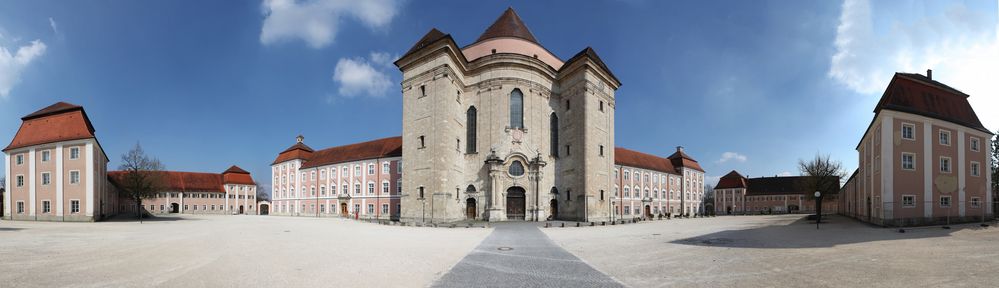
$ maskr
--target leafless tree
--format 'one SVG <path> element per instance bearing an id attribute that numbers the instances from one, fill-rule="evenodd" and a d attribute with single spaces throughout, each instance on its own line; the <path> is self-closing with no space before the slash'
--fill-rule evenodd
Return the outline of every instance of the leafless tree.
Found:
<path id="1" fill-rule="evenodd" d="M 993 201 L 994 209 L 999 209 L 999 200 L 995 200 L 999 198 L 999 130 L 997 130 L 997 136 L 994 136 L 991 142 L 992 148 L 992 165 L 991 169 L 992 177 L 991 176 L 992 181 L 991 186 L 992 184 Z"/>
<path id="2" fill-rule="evenodd" d="M 124 172 L 119 181 L 121 191 L 125 197 L 134 201 L 137 209 L 136 209 L 140 222 L 143 216 L 142 199 L 151 198 L 161 191 L 164 186 L 164 167 L 158 159 L 146 155 L 139 143 L 136 143 L 134 148 L 122 155 L 119 170 Z"/>
<path id="3" fill-rule="evenodd" d="M 256 191 L 256 199 L 258 202 L 261 201 L 269 201 L 270 199 L 270 195 L 267 191 L 267 190 L 266 186 L 262 185 L 258 182 L 255 181 Z"/>
<path id="4" fill-rule="evenodd" d="M 839 179 L 845 177 L 846 175 L 842 168 L 841 162 L 832 160 L 829 155 L 816 154 L 814 158 L 810 160 L 799 160 L 799 166 L 802 176 L 814 176 L 803 178 L 798 184 L 802 190 L 807 192 L 806 195 L 809 199 L 814 198 L 813 191 L 820 191 L 824 193 L 838 190 L 839 186 Z"/>

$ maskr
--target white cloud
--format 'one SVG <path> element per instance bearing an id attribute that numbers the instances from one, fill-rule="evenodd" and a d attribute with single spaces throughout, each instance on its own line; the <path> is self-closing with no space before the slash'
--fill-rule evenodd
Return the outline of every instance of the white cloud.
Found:
<path id="1" fill-rule="evenodd" d="M 337 62 L 332 79 L 339 85 L 338 91 L 341 96 L 348 97 L 353 97 L 361 95 L 366 95 L 376 97 L 384 96 L 392 84 L 388 75 L 380 69 L 386 69 L 381 61 L 386 61 L 387 55 L 382 59 L 384 53 L 372 52 L 370 59 L 365 59 L 360 57 L 352 58 L 342 58 Z"/>
<path id="2" fill-rule="evenodd" d="M 11 89 L 20 82 L 20 76 L 23 70 L 27 67 L 37 58 L 41 56 L 45 53 L 47 46 L 39 40 L 35 40 L 29 44 L 18 48 L 13 55 L 6 47 L 0 46 L 0 98 L 6 98 L 9 94 Z"/>
<path id="3" fill-rule="evenodd" d="M 971 95 L 970 100 L 984 124 L 991 129 L 999 128 L 999 113 L 985 113 L 995 107 L 999 107 L 999 85 L 995 85 L 995 70 L 999 65 L 999 23 L 991 23 L 987 14 L 967 8 L 962 3 L 918 2 L 913 5 L 951 5 L 945 9 L 918 7 L 912 10 L 941 11 L 940 13 L 907 13 L 905 7 L 896 7 L 910 2 L 874 2 L 878 5 L 893 6 L 877 10 L 893 13 L 877 16 L 892 25 L 886 29 L 874 28 L 871 3 L 867 0 L 846 0 L 843 4 L 835 42 L 836 53 L 832 57 L 828 76 L 859 93 L 880 96 L 895 71 L 925 73 L 926 69 L 934 69 L 933 78 Z"/>
<path id="4" fill-rule="evenodd" d="M 723 152 L 721 158 L 716 162 L 720 163 L 724 163 L 730 161 L 744 162 L 747 161 L 747 157 L 744 155 L 739 154 L 735 152 Z"/>
<path id="5" fill-rule="evenodd" d="M 704 183 L 707 184 L 714 186 L 717 185 L 717 184 L 722 176 L 713 176 L 705 175 L 704 178 Z"/>
<path id="6" fill-rule="evenodd" d="M 58 29 L 57 24 L 52 17 L 50 17 L 48 18 L 52 31 L 53 29 L 53 33 L 58 35 L 59 34 L 59 30 Z"/>
<path id="7" fill-rule="evenodd" d="M 795 176 L 795 175 L 788 171 L 782 171 L 784 172 L 780 172 L 777 176 L 785 177 L 790 176 Z"/>
<path id="8" fill-rule="evenodd" d="M 387 26 L 398 13 L 400 3 L 395 0 L 366 0 L 362 1 L 344 0 L 310 0 L 306 1 L 284 0 L 263 0 L 262 8 L 265 18 L 261 29 L 260 42 L 265 45 L 283 41 L 299 39 L 304 41 L 314 48 L 326 47 L 334 41 L 338 29 L 343 17 L 348 16 L 354 18 L 370 28 L 381 28 Z"/>

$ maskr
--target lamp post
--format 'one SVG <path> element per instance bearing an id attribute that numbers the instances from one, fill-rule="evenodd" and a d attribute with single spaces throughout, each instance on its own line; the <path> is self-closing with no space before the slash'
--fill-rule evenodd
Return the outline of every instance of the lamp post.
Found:
<path id="1" fill-rule="evenodd" d="M 816 228 L 818 231 L 819 227 L 819 224 L 821 220 L 821 202 L 822 200 L 820 191 L 817 191 L 813 194 L 816 198 Z"/>

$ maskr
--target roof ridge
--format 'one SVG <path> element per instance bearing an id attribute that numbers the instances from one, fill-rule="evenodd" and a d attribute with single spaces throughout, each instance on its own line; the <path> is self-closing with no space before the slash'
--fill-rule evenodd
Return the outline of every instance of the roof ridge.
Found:
<path id="1" fill-rule="evenodd" d="M 477 39 L 475 42 L 480 42 L 486 40 L 495 38 L 510 37 L 523 39 L 536 44 L 540 44 L 519 16 L 512 7 L 508 7 Z"/>

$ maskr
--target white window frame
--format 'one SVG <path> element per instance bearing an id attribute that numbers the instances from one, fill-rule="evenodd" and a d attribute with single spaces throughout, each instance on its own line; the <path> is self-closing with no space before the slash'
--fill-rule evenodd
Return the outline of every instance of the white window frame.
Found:
<path id="1" fill-rule="evenodd" d="M 80 171 L 78 170 L 70 170 L 68 174 L 70 179 L 69 181 L 71 185 L 76 185 L 80 183 Z M 75 175 L 75 180 L 74 177 L 74 173 Z"/>
<path id="2" fill-rule="evenodd" d="M 388 161 L 382 163 L 382 174 L 389 174 L 390 168 L 390 162 L 386 162 Z"/>
<path id="3" fill-rule="evenodd" d="M 915 140 L 916 126 L 916 124 L 903 122 L 902 125 L 901 134 L 901 138 L 907 140 Z M 905 134 L 906 128 L 909 128 L 910 133 L 910 137 L 906 137 Z"/>
<path id="4" fill-rule="evenodd" d="M 981 167 L 980 162 L 974 161 L 970 161 L 970 172 L 971 176 L 978 177 L 980 177 Z"/>
<path id="5" fill-rule="evenodd" d="M 386 194 L 390 193 L 390 185 L 389 181 L 386 180 L 382 182 L 382 194 Z"/>
<path id="6" fill-rule="evenodd" d="M 938 142 L 940 145 L 947 146 L 951 146 L 951 132 L 948 130 L 940 129 L 938 133 Z M 944 140 L 946 139 L 946 143 L 944 143 L 945 141 Z M 946 135 L 946 137 L 943 136 Z"/>
<path id="7" fill-rule="evenodd" d="M 51 172 L 43 172 L 39 175 L 41 175 L 41 185 L 46 186 L 51 184 Z"/>
<path id="8" fill-rule="evenodd" d="M 354 176 L 361 176 L 361 166 L 359 165 L 354 165 Z"/>
<path id="9" fill-rule="evenodd" d="M 375 173 L 375 164 L 371 163 L 370 163 L 367 165 L 368 175 L 374 175 Z"/>
<path id="10" fill-rule="evenodd" d="M 981 206 L 981 199 L 978 197 L 971 197 L 971 207 L 974 208 L 980 208 Z"/>
<path id="11" fill-rule="evenodd" d="M 15 187 L 23 187 L 24 185 L 24 175 L 22 174 L 17 174 L 15 177 Z"/>
<path id="12" fill-rule="evenodd" d="M 916 196 L 914 195 L 902 195 L 902 208 L 912 208 L 916 207 L 915 202 Z M 911 198 L 911 203 L 906 204 L 906 198 Z"/>
<path id="13" fill-rule="evenodd" d="M 952 200 L 951 196 L 940 196 L 939 198 L 939 202 L 940 208 L 950 208 L 952 204 L 951 201 Z M 943 199 L 947 199 L 947 203 L 945 206 L 944 203 Z"/>
<path id="14" fill-rule="evenodd" d="M 951 157 L 943 156 L 941 156 L 938 162 L 939 166 L 939 171 L 942 173 L 952 173 L 953 168 L 952 167 L 952 161 Z M 944 170 L 945 166 L 944 163 L 946 159 L 946 168 L 948 169 Z"/>
<path id="15" fill-rule="evenodd" d="M 47 162 L 51 160 L 51 154 L 50 150 L 42 150 L 41 153 L 41 162 Z"/>
<path id="16" fill-rule="evenodd" d="M 17 200 L 15 204 L 15 211 L 13 211 L 17 214 L 24 214 L 26 209 L 25 208 L 24 201 L 22 200 Z"/>
<path id="17" fill-rule="evenodd" d="M 18 167 L 19 166 L 23 165 L 24 161 L 24 153 L 15 155 L 15 163 Z"/>
<path id="18" fill-rule="evenodd" d="M 41 202 L 42 214 L 48 214 L 52 213 L 51 200 L 47 199 L 43 199 Z"/>
<path id="19" fill-rule="evenodd" d="M 902 170 L 911 171 L 915 171 L 916 169 L 916 157 L 915 153 L 906 152 L 902 152 L 901 155 L 900 159 L 901 163 L 901 168 Z M 906 156 L 912 157 L 911 158 L 910 165 L 911 167 L 906 168 L 906 164 L 905 160 Z"/>
<path id="20" fill-rule="evenodd" d="M 374 195 L 375 193 L 375 183 L 371 181 L 369 181 L 367 187 L 367 195 Z"/>
<path id="21" fill-rule="evenodd" d="M 71 147 L 70 150 L 70 155 L 69 159 L 72 160 L 80 159 L 79 158 L 80 151 L 79 147 Z"/>
<path id="22" fill-rule="evenodd" d="M 70 199 L 70 213 L 72 214 L 76 214 L 80 213 L 80 200 L 78 199 Z"/>

